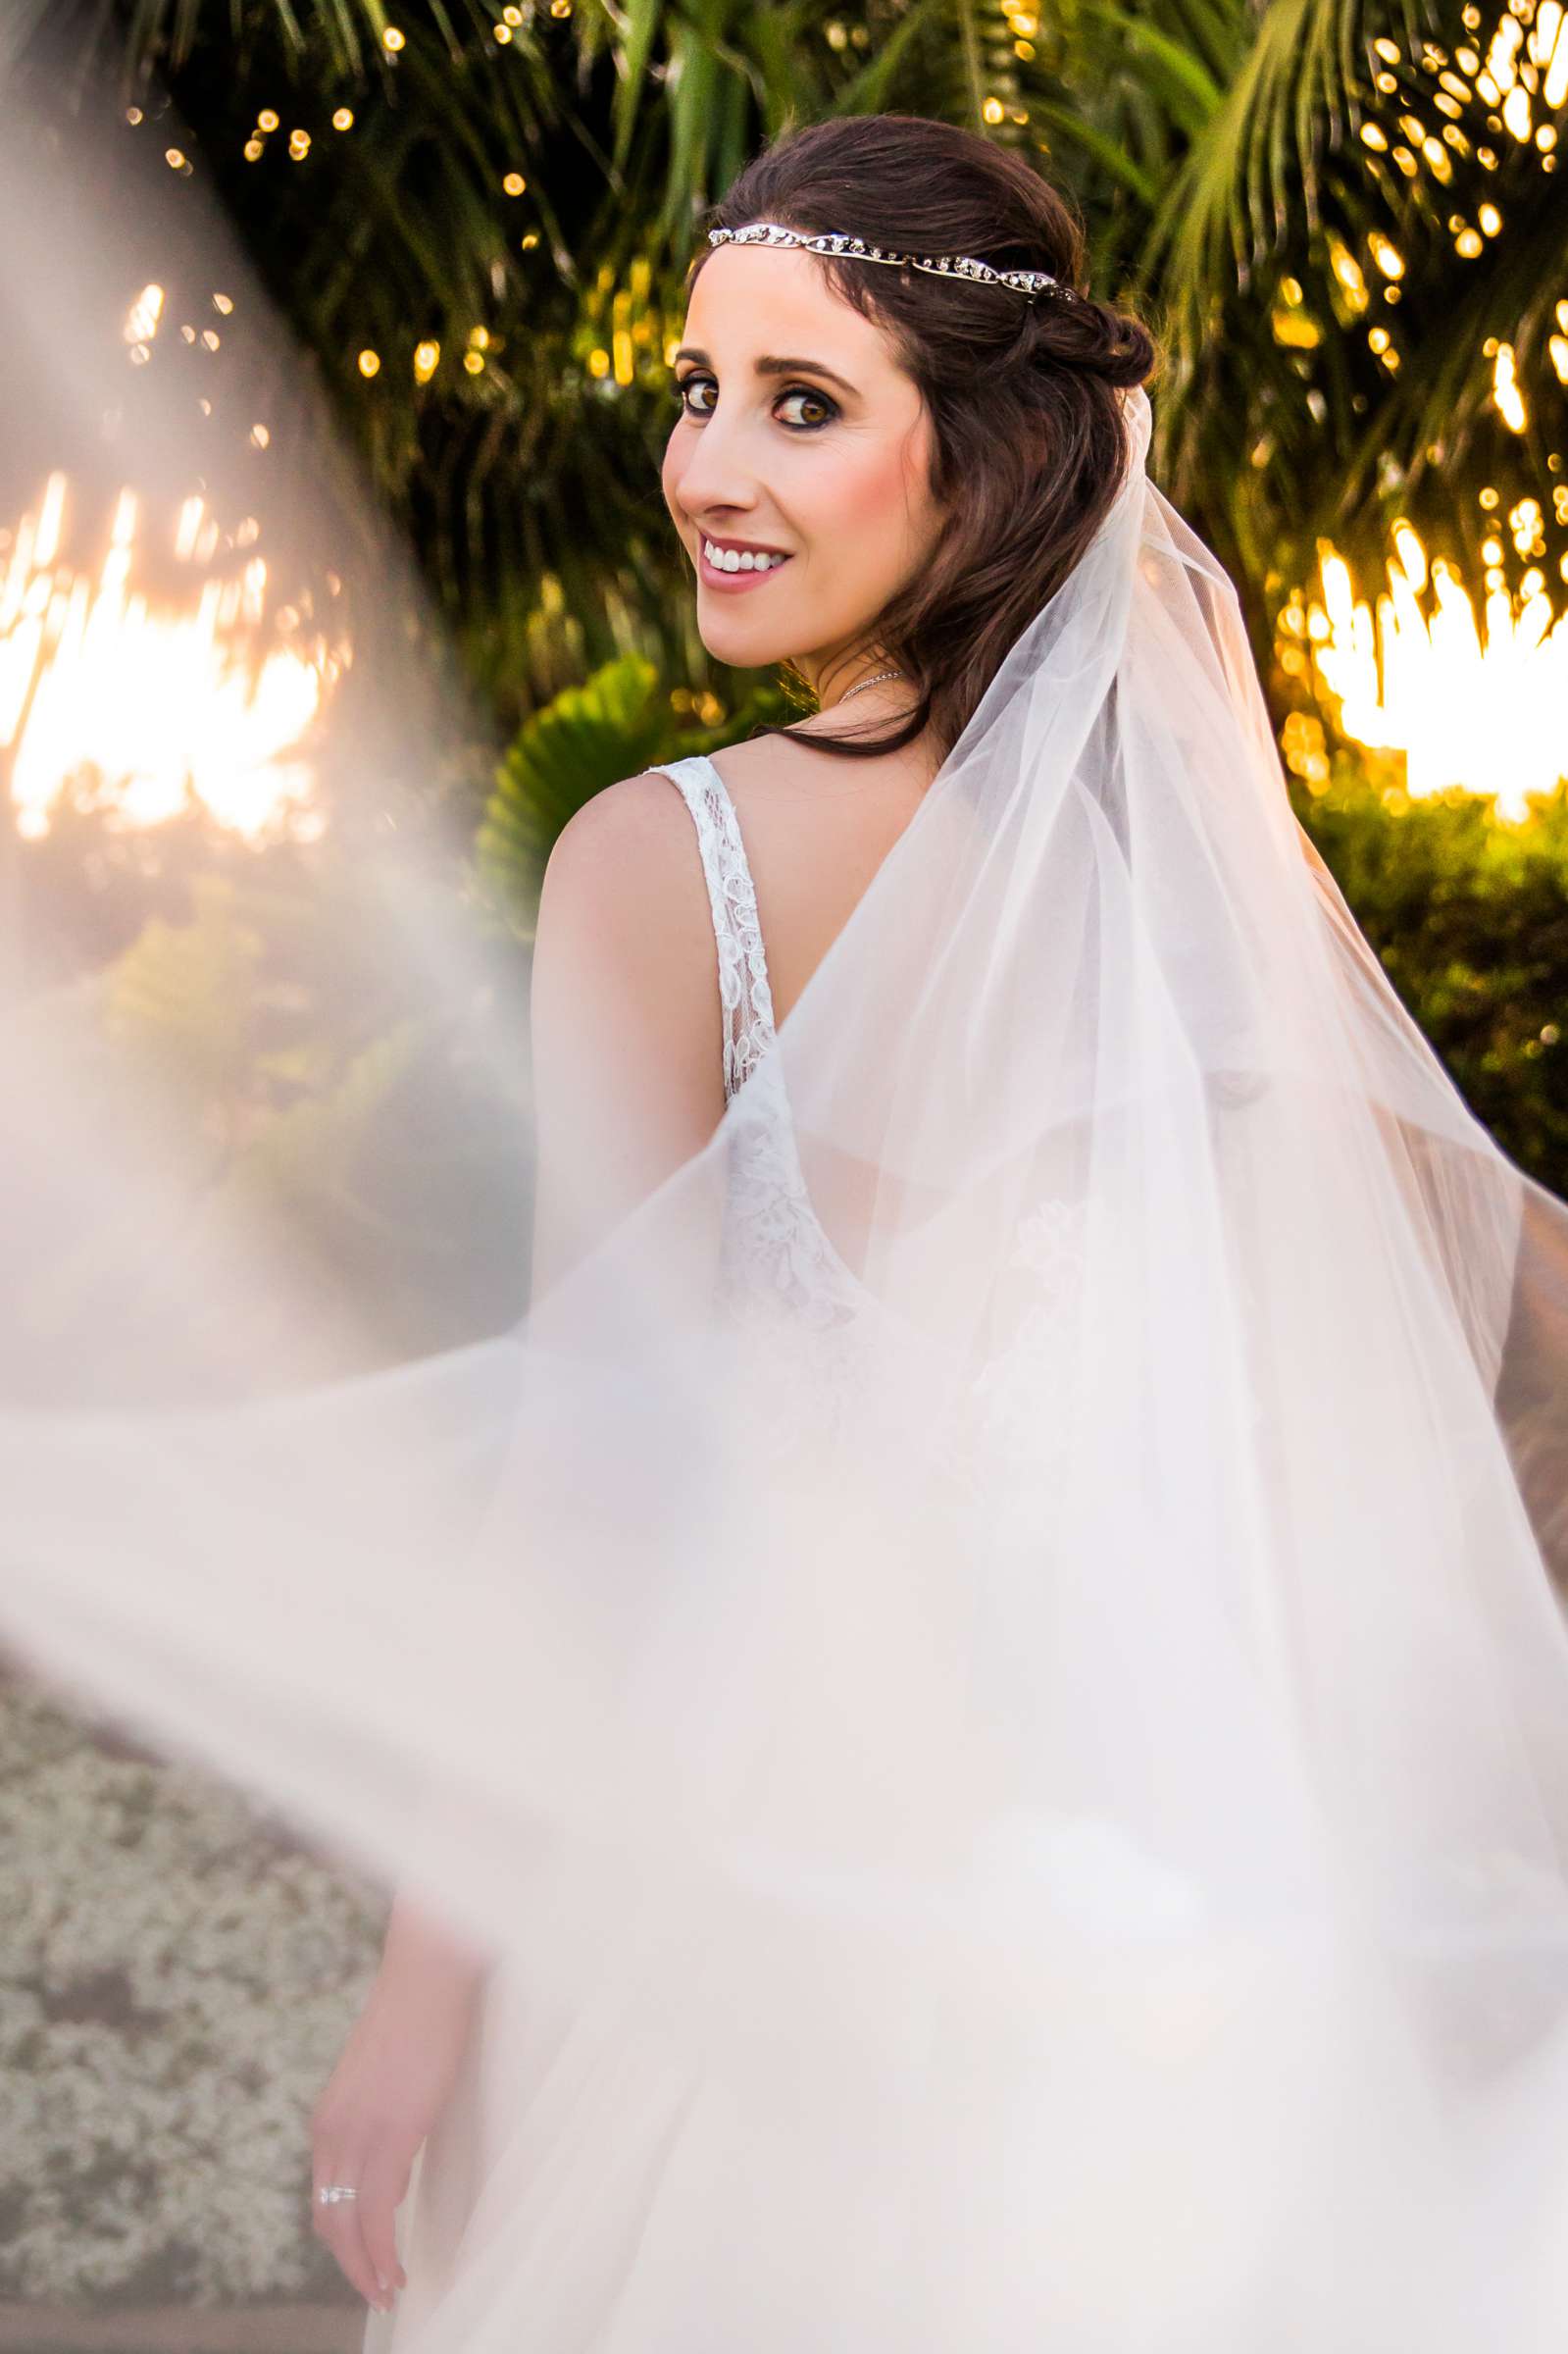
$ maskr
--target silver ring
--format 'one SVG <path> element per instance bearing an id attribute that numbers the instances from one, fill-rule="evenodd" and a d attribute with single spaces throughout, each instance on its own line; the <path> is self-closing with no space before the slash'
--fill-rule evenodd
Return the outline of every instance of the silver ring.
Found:
<path id="1" fill-rule="evenodd" d="M 357 2186 L 343 2184 L 329 2184 L 321 2187 L 317 2194 L 319 2203 L 323 2205 L 329 2205 L 343 2200 L 355 2200 L 358 2195 Z"/>

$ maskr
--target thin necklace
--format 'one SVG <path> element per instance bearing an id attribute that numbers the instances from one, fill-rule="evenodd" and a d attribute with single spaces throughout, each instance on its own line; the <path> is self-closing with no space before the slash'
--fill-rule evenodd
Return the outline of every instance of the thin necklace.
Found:
<path id="1" fill-rule="evenodd" d="M 906 677 L 900 669 L 892 668 L 867 678 L 848 691 L 839 699 L 840 703 L 873 685 L 886 679 Z"/>

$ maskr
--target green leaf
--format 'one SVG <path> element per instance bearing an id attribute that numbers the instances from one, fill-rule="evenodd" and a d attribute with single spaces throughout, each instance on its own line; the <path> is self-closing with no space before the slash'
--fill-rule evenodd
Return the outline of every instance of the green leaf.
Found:
<path id="1" fill-rule="evenodd" d="M 627 656 L 602 665 L 584 684 L 568 688 L 528 720 L 502 761 L 475 843 L 477 876 L 485 895 L 525 930 L 531 923 L 543 867 L 557 834 L 579 807 L 604 787 L 647 767 L 669 744 L 673 734 L 668 696 L 661 691 L 655 665 L 639 656 Z"/>

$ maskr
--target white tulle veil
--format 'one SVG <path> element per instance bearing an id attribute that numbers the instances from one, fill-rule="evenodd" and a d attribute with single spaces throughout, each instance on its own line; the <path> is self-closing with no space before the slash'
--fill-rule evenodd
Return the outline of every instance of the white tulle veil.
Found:
<path id="1" fill-rule="evenodd" d="M 1127 394 L 1128 473 L 1094 544 L 1016 643 L 911 822 L 707 1146 L 503 1334 L 351 1379 L 275 1381 L 248 1402 L 95 1404 L 90 1369 L 29 1406 L 26 1320 L 7 1319 L 0 1437 L 6 1564 L 0 1631 L 25 1661 L 278 1803 L 310 1833 L 449 1913 L 545 1999 L 624 2021 L 755 2185 L 756 2228 L 704 2251 L 716 2346 L 1023 2349 L 1543 2351 L 1568 2319 L 1568 1644 L 1554 1582 L 1568 1572 L 1568 1211 L 1513 1166 L 1464 1107 L 1293 819 L 1232 583 L 1146 474 L 1149 401 Z M 1 1107 L 14 1235 L 30 1188 L 83 1203 L 113 1181 L 125 1250 L 143 1240 L 202 1319 L 164 1321 L 174 1364 L 305 1279 L 279 1234 L 241 1227 L 182 1269 L 177 1184 L 150 1097 L 104 1170 L 87 1106 L 21 1018 Z M 774 1288 L 736 1305 L 725 1272 L 784 1113 L 801 1183 Z M 488 2347 L 481 2266 L 427 2342 Z"/>

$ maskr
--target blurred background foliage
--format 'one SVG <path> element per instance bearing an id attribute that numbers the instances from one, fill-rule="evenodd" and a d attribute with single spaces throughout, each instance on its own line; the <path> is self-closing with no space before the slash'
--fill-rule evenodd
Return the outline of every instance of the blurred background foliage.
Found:
<path id="1" fill-rule="evenodd" d="M 1487 801 L 1458 791 L 1413 801 L 1392 785 L 1387 801 L 1369 789 L 1361 764 L 1340 755 L 1328 788 L 1300 798 L 1300 814 L 1399 995 L 1446 1064 L 1472 1109 L 1521 1167 L 1557 1193 L 1568 1192 L 1568 1057 L 1561 1049 L 1568 1022 L 1568 801 L 1561 793 L 1542 802 L 1526 826 L 1499 825 Z"/>
<path id="2" fill-rule="evenodd" d="M 1026 0 L 10 0 L 12 59 L 61 119 L 106 64 L 144 145 L 177 144 L 191 174 L 216 188 L 424 562 L 470 663 L 509 725 L 617 652 L 647 652 L 668 677 L 716 684 L 695 633 L 656 477 L 670 395 L 664 353 L 678 335 L 695 221 L 758 144 L 800 120 L 881 108 L 957 119 L 1019 148 L 1076 200 L 1087 228 L 1096 289 L 1143 308 L 1171 349 L 1152 455 L 1157 478 L 1256 599 L 1310 571 L 1319 536 L 1375 570 L 1393 511 L 1479 580 L 1488 523 L 1458 485 L 1492 484 L 1504 511 L 1539 491 L 1562 403 L 1550 347 L 1562 333 L 1568 213 L 1553 184 L 1565 57 L 1537 66 L 1521 45 L 1536 0 L 1492 12 L 1456 0 L 1075 0 L 1039 16 Z M 1527 394 L 1520 428 L 1497 403 L 1491 339 Z M 1568 552 L 1568 519 L 1542 517 L 1547 565 Z"/>

